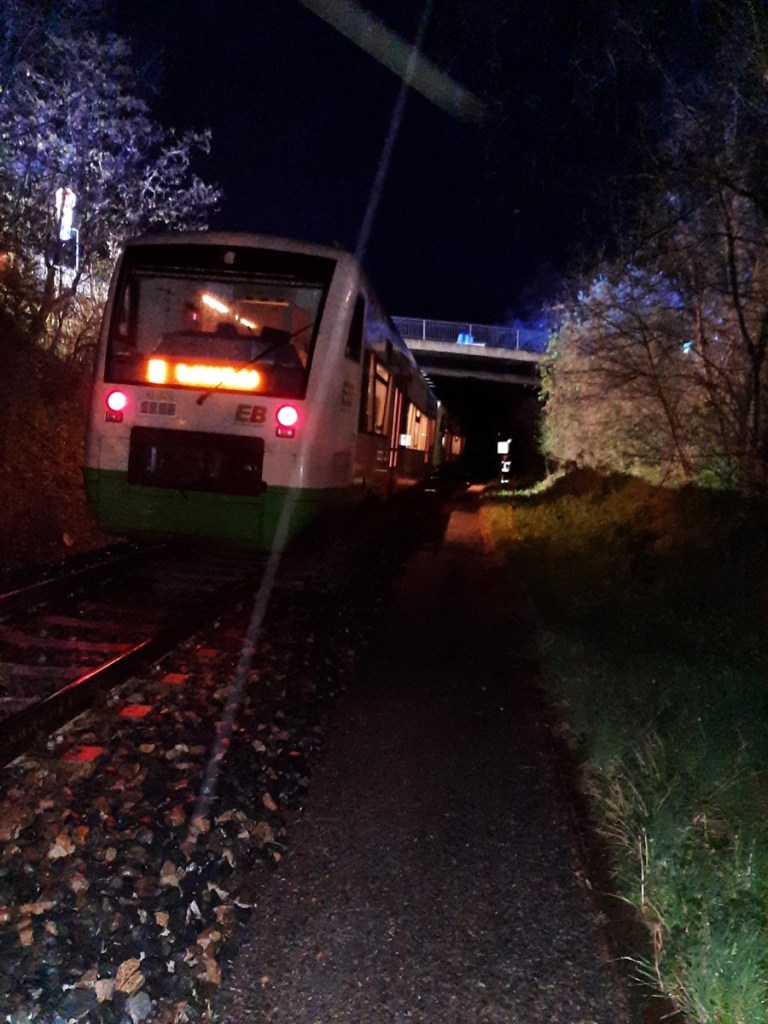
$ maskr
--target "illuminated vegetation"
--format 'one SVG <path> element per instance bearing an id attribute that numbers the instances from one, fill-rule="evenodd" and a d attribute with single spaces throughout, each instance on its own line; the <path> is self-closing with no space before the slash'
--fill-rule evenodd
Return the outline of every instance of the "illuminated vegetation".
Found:
<path id="1" fill-rule="evenodd" d="M 129 45 L 118 37 L 77 30 L 76 23 L 38 34 L 34 50 L 27 42 L 5 73 L 9 85 L 0 92 L 0 251 L 4 256 L 0 280 L 0 311 L 25 331 L 25 336 L 61 354 L 79 356 L 88 339 L 84 325 L 96 325 L 120 242 L 127 236 L 151 229 L 202 228 L 221 194 L 192 173 L 191 162 L 195 150 L 208 151 L 208 133 L 188 133 L 182 137 L 154 122 L 139 93 Z M 71 226 L 56 198 L 64 188 L 73 201 Z"/>
<path id="2" fill-rule="evenodd" d="M 676 82 L 671 74 L 663 75 L 665 101 L 659 119 L 660 141 L 653 146 L 653 168 L 638 179 L 613 251 L 572 283 L 558 311 L 560 327 L 545 374 L 544 451 L 560 463 L 642 475 L 653 482 L 688 481 L 751 492 L 763 492 L 768 482 L 768 197 L 766 182 L 768 9 L 752 0 L 739 0 L 735 4 L 711 6 L 713 53 L 698 75 Z M 648 48 L 648 60 L 664 67 L 661 57 Z"/>
<path id="3" fill-rule="evenodd" d="M 766 606 L 765 575 L 768 540 L 764 507 L 721 492 L 656 488 L 636 479 L 579 472 L 563 476 L 548 489 L 487 503 L 483 512 L 512 571 L 525 582 L 533 605 L 544 684 L 580 758 L 595 817 L 611 848 L 617 893 L 636 907 L 651 932 L 655 954 L 634 964 L 638 975 L 669 994 L 693 1024 L 760 1024 L 768 1019 L 768 719 L 764 622 Z"/>

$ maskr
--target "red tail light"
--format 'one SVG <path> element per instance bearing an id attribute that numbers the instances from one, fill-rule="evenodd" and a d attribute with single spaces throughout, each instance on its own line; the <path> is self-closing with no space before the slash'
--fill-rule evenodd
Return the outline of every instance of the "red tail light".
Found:
<path id="1" fill-rule="evenodd" d="M 122 422 L 123 418 L 123 413 L 127 405 L 128 401 L 127 395 L 122 391 L 116 390 L 111 392 L 107 395 L 106 402 L 107 410 L 105 418 L 107 422 Z"/>
<path id="2" fill-rule="evenodd" d="M 280 406 L 276 413 L 277 425 L 276 436 L 291 438 L 295 436 L 295 431 L 299 418 L 298 410 L 293 406 L 290 405 Z"/>
<path id="3" fill-rule="evenodd" d="M 279 425 L 285 427 L 295 427 L 299 418 L 297 409 L 289 405 L 280 407 L 277 411 L 276 416 Z"/>

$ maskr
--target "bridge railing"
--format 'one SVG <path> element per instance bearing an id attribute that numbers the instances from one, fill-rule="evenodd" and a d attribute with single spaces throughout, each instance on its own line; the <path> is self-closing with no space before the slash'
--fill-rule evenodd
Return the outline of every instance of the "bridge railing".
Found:
<path id="1" fill-rule="evenodd" d="M 520 328 L 512 326 L 497 326 L 438 320 L 402 317 L 393 317 L 392 320 L 402 336 L 406 339 L 414 341 L 429 341 L 488 347 L 494 347 L 535 352 L 542 352 L 546 350 L 551 332 L 547 329 Z"/>

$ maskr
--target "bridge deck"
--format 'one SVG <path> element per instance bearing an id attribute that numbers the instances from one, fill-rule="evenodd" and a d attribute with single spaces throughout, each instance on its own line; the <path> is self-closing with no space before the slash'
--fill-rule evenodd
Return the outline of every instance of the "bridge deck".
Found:
<path id="1" fill-rule="evenodd" d="M 451 346 L 466 346 L 473 349 L 480 348 L 535 353 L 542 357 L 546 351 L 551 333 L 550 328 L 525 328 L 512 326 L 486 325 L 460 322 L 402 317 L 393 317 L 393 322 L 403 337 L 411 344 L 441 343 Z"/>
<path id="2" fill-rule="evenodd" d="M 546 357 L 546 351 L 551 332 L 547 329 L 529 329 L 410 318 L 394 317 L 393 321 L 416 358 L 419 365 L 426 374 L 447 377 L 461 376 L 494 382 L 541 386 L 536 368 Z"/>
<path id="3" fill-rule="evenodd" d="M 523 362 L 534 363 L 540 363 L 545 357 L 545 353 L 541 352 L 497 346 L 490 346 L 476 343 L 470 344 L 453 342 L 427 341 L 404 336 L 409 348 L 415 353 L 421 352 L 447 355 L 454 357 L 461 357 L 517 363 Z"/>

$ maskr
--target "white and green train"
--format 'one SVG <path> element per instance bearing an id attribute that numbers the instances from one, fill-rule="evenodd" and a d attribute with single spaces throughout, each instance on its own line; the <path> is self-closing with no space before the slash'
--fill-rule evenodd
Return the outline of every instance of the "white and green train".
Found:
<path id="1" fill-rule="evenodd" d="M 126 243 L 117 266 L 102 327 L 92 396 L 84 472 L 87 493 L 99 526 L 111 534 L 212 537 L 263 549 L 299 531 L 332 503 L 374 492 L 383 496 L 419 481 L 441 462 L 458 457 L 462 447 L 461 435 L 436 398 L 353 257 L 344 251 L 266 236 L 217 233 L 188 233 L 140 237 Z"/>

